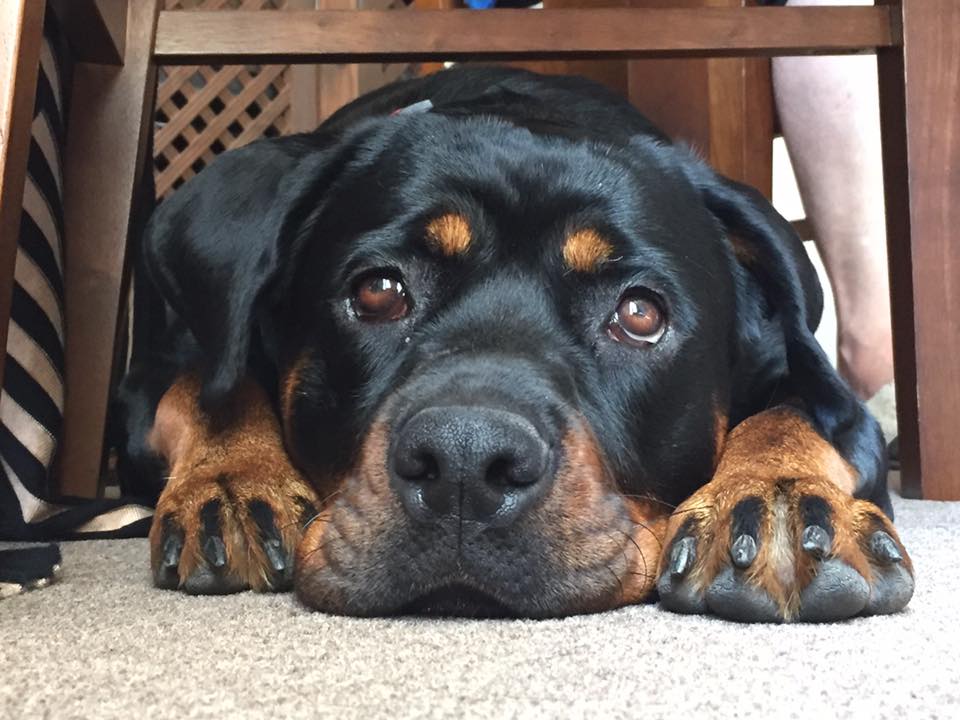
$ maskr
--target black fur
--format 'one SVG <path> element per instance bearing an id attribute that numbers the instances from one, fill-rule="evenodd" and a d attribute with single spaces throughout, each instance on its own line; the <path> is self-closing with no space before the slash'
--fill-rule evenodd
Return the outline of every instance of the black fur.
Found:
<path id="1" fill-rule="evenodd" d="M 355 462 L 360 442 L 388 396 L 401 387 L 409 402 L 395 413 L 410 412 L 466 362 L 486 392 L 500 386 L 505 402 L 520 405 L 554 436 L 562 431 L 563 412 L 571 408 L 587 419 L 602 448 L 610 473 L 625 490 L 678 504 L 711 478 L 716 412 L 729 413 L 731 424 L 787 399 L 798 403 L 861 476 L 857 492 L 889 512 L 880 429 L 829 364 L 813 337 L 823 302 L 816 275 L 790 225 L 755 191 L 719 176 L 684 147 L 672 144 L 629 104 L 588 81 L 493 68 L 465 68 L 390 86 L 345 107 L 314 133 L 263 141 L 224 155 L 162 205 L 146 233 L 144 254 L 152 283 L 169 306 L 170 330 L 153 356 L 139 358 L 120 393 L 119 441 L 126 475 L 159 492 L 158 466 L 142 440 L 161 392 L 179 370 L 198 368 L 203 373 L 203 407 L 215 411 L 247 372 L 275 394 L 283 370 L 304 351 L 309 357 L 287 442 L 293 460 L 312 477 L 330 477 Z M 352 283 L 364 270 L 386 267 L 402 274 L 414 300 L 412 312 L 399 322 L 373 327 L 352 321 L 346 306 Z M 670 329 L 657 345 L 641 350 L 612 342 L 605 327 L 623 291 L 638 284 L 653 289 L 665 300 Z M 595 227 L 614 244 L 613 258 L 596 274 L 571 273 L 561 262 L 560 248 L 568 230 Z M 428 220 L 450 210 L 468 217 L 476 239 L 465 257 L 439 258 L 422 241 Z M 390 114 L 425 98 L 434 104 L 428 113 Z M 747 250 L 750 261 L 738 263 L 730 237 Z"/>

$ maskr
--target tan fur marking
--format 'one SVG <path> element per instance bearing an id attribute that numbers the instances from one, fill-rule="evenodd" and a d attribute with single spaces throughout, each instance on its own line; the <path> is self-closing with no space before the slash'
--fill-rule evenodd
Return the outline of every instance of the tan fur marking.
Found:
<path id="1" fill-rule="evenodd" d="M 727 413 L 719 407 L 719 404 L 715 402 L 714 419 L 714 433 L 715 439 L 714 462 L 714 468 L 718 465 L 722 456 L 729 427 L 729 419 Z"/>
<path id="2" fill-rule="evenodd" d="M 555 556 L 569 576 L 569 582 L 583 584 L 584 596 L 575 608 L 576 612 L 592 612 L 642 602 L 654 588 L 659 555 L 669 516 L 669 508 L 655 502 L 623 495 L 607 470 L 600 447 L 585 421 L 580 421 L 566 435 L 563 441 L 564 461 L 557 473 L 550 497 L 533 513 L 533 519 L 541 525 L 543 541 L 553 546 Z M 590 570 L 599 567 L 609 568 L 598 588 L 591 594 Z"/>
<path id="3" fill-rule="evenodd" d="M 742 238 L 733 235 L 727 236 L 736 258 L 741 264 L 749 267 L 757 264 L 757 258 L 755 248 Z"/>
<path id="4" fill-rule="evenodd" d="M 356 466 L 337 481 L 338 491 L 327 498 L 319 516 L 306 529 L 303 539 L 296 549 L 295 590 L 299 598 L 308 605 L 332 611 L 345 611 L 351 599 L 338 579 L 344 569 L 350 575 L 377 567 L 380 541 L 402 527 L 405 513 L 390 488 L 387 467 L 387 453 L 389 445 L 389 428 L 382 419 L 375 422 L 365 437 Z"/>
<path id="5" fill-rule="evenodd" d="M 716 472 L 720 475 L 737 471 L 748 467 L 752 476 L 771 479 L 787 477 L 797 478 L 815 476 L 829 479 L 848 495 L 852 495 L 858 483 L 857 471 L 841 457 L 835 448 L 818 434 L 806 419 L 797 413 L 786 409 L 772 409 L 747 419 L 735 428 L 727 438 L 728 448 L 724 453 Z"/>
<path id="6" fill-rule="evenodd" d="M 297 391 L 301 383 L 304 370 L 309 361 L 309 356 L 308 352 L 303 352 L 296 359 L 282 378 L 280 395 L 283 426 L 286 433 L 290 433 L 290 423 Z"/>
<path id="7" fill-rule="evenodd" d="M 147 444 L 151 449 L 166 460 L 171 468 L 178 458 L 183 456 L 195 442 L 201 423 L 195 401 L 199 385 L 193 378 L 173 384 L 162 397 L 155 414 L 154 423 L 147 437 Z"/>
<path id="8" fill-rule="evenodd" d="M 147 443 L 167 461 L 169 479 L 160 499 L 150 535 L 152 562 L 157 566 L 161 549 L 163 519 L 169 516 L 184 531 L 184 545 L 178 569 L 182 583 L 201 562 L 201 510 L 209 501 L 220 500 L 222 512 L 222 529 L 229 572 L 255 589 L 267 589 L 271 574 L 260 543 L 259 529 L 248 511 L 250 501 L 264 501 L 272 510 L 275 523 L 285 547 L 292 548 L 298 540 L 301 508 L 296 499 L 316 502 L 315 492 L 292 465 L 283 446 L 279 422 L 264 391 L 252 381 L 243 381 L 230 408 L 230 417 L 222 429 L 215 430 L 196 403 L 201 385 L 195 376 L 185 376 L 178 379 L 161 398 Z"/>
<path id="9" fill-rule="evenodd" d="M 562 595 L 560 613 L 597 611 L 643 601 L 655 587 L 657 564 L 670 511 L 663 505 L 622 495 L 609 475 L 598 444 L 583 421 L 575 424 L 563 439 L 563 460 L 547 496 L 511 528 L 513 533 L 531 538 L 556 573 L 555 586 Z M 342 478 L 339 494 L 324 508 L 316 523 L 310 524 L 297 552 L 295 591 L 306 604 L 329 611 L 343 611 L 350 606 L 350 578 L 365 577 L 376 583 L 377 573 L 399 571 L 394 565 L 386 566 L 381 553 L 383 539 L 401 533 L 417 536 L 390 486 L 386 468 L 389 427 L 382 420 L 375 422 L 364 442 L 357 465 Z"/>
<path id="10" fill-rule="evenodd" d="M 580 272 L 594 272 L 602 262 L 608 259 L 613 251 L 613 246 L 596 231 L 588 228 L 575 231 L 567 237 L 563 249 L 563 258 L 565 263 L 570 269 Z"/>
<path id="11" fill-rule="evenodd" d="M 730 562 L 732 511 L 741 500 L 756 495 L 765 507 L 758 554 L 746 573 L 748 579 L 766 591 L 788 621 L 797 616 L 802 591 L 815 576 L 819 561 L 800 547 L 804 526 L 801 504 L 808 497 L 819 497 L 828 503 L 832 513 L 833 539 L 830 554 L 843 560 L 870 582 L 874 572 L 860 544 L 872 531 L 871 523 L 881 522 L 883 529 L 899 542 L 895 529 L 874 504 L 851 497 L 859 479 L 856 472 L 802 415 L 789 408 L 774 408 L 745 420 L 727 435 L 721 460 L 711 481 L 682 504 L 671 518 L 664 547 L 669 548 L 675 534 L 689 516 L 697 519 L 699 557 L 687 580 L 702 592 Z M 912 568 L 908 555 L 903 551 L 905 567 Z"/>
<path id="12" fill-rule="evenodd" d="M 465 253 L 469 248 L 472 240 L 471 229 L 468 221 L 464 216 L 456 213 L 448 213 L 432 220 L 426 227 L 427 239 L 431 246 L 446 256 L 455 256 Z"/>

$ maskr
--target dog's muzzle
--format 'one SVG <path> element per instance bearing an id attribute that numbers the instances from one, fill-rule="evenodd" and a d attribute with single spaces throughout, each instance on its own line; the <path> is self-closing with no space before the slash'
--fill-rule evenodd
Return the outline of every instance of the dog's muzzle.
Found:
<path id="1" fill-rule="evenodd" d="M 532 422 L 521 415 L 505 409 L 481 406 L 447 405 L 422 408 L 396 430 L 389 460 L 391 484 L 408 515 L 417 523 L 448 522 L 474 524 L 478 529 L 509 526 L 549 491 L 555 466 L 553 452 Z"/>

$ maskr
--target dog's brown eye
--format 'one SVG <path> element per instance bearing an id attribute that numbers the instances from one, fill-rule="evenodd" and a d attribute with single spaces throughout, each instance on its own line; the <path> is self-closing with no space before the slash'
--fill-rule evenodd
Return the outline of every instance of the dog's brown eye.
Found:
<path id="1" fill-rule="evenodd" d="M 662 336 L 665 330 L 665 317 L 660 305 L 649 292 L 631 291 L 622 297 L 608 325 L 609 333 L 613 339 L 636 346 L 650 345 L 657 342 Z"/>
<path id="2" fill-rule="evenodd" d="M 409 303 L 406 290 L 402 282 L 398 278 L 385 275 L 376 275 L 362 277 L 354 286 L 352 306 L 358 318 L 365 321 L 374 322 L 382 322 L 399 320 L 406 315 L 409 309 Z"/>

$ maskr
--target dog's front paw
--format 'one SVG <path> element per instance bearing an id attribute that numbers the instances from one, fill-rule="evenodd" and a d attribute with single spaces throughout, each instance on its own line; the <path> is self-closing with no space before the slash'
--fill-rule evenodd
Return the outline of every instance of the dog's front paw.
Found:
<path id="1" fill-rule="evenodd" d="M 316 515 L 317 499 L 311 487 L 290 467 L 270 468 L 266 477 L 263 466 L 242 468 L 204 465 L 174 474 L 160 498 L 150 533 L 151 561 L 154 581 L 157 587 L 182 590 L 191 594 L 224 594 L 251 588 L 260 591 L 281 591 L 291 589 L 293 573 L 293 554 L 303 528 Z"/>
<path id="2" fill-rule="evenodd" d="M 859 615 L 894 613 L 904 608 L 914 592 L 912 564 L 891 523 L 874 504 L 850 497 L 826 478 L 784 479 L 772 482 L 730 477 L 710 482 L 676 510 L 672 516 L 660 564 L 658 588 L 663 608 L 682 613 L 711 613 L 733 620 L 752 622 L 810 621 L 814 622 L 835 621 Z"/>

